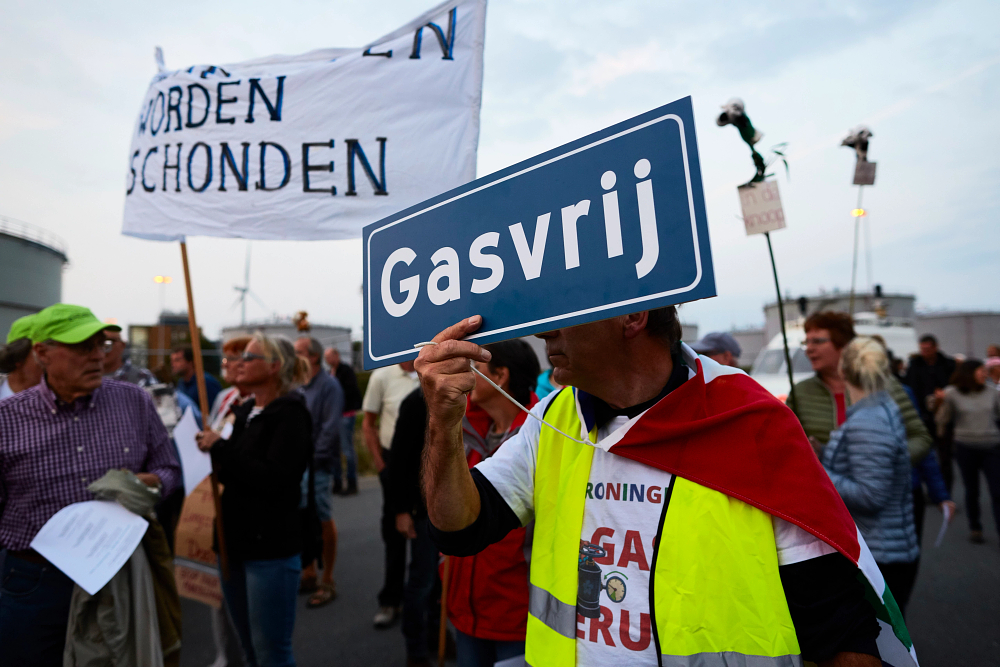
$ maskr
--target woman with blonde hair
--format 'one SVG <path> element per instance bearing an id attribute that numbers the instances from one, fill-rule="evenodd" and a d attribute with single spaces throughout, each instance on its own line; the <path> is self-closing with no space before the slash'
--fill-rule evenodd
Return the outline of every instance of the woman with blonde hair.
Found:
<path id="1" fill-rule="evenodd" d="M 312 457 L 312 421 L 302 394 L 294 390 L 308 378 L 309 362 L 297 357 L 290 341 L 257 333 L 243 352 L 235 381 L 254 397 L 233 408 L 235 422 L 227 440 L 211 429 L 198 434 L 199 448 L 211 452 L 214 469 L 224 487 L 221 503 L 230 577 L 223 584 L 223 593 L 250 667 L 293 667 L 292 638 L 301 565 L 300 555 L 303 543 L 300 512 L 301 480 Z"/>
<path id="2" fill-rule="evenodd" d="M 840 371 L 851 399 L 844 424 L 833 433 L 822 453 L 822 462 L 855 521 L 900 609 L 904 613 L 916 576 L 919 548 L 914 522 L 911 471 L 905 429 L 899 409 L 886 390 L 890 372 L 888 357 L 883 346 L 871 338 L 858 336 L 845 347 L 840 362 Z"/>

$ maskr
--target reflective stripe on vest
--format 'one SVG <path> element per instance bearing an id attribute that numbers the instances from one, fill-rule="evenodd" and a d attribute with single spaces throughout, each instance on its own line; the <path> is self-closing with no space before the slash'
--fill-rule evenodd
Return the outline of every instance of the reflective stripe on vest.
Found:
<path id="1" fill-rule="evenodd" d="M 655 593 L 653 630 L 663 665 L 672 667 L 801 667 L 799 647 L 780 581 L 771 517 L 750 505 L 679 477 L 675 482 L 662 530 L 671 539 L 657 539 L 656 560 L 650 581 Z M 526 642 L 526 662 L 536 666 L 573 667 L 576 659 L 576 607 L 579 547 L 583 526 L 585 493 L 595 448 L 578 444 L 543 426 L 539 440 L 534 492 L 536 524 L 530 574 L 530 600 Z M 571 435 L 582 431 L 574 390 L 565 387 L 546 410 L 546 420 Z M 747 474 L 762 474 L 749 465 Z M 596 442 L 596 430 L 587 435 Z"/>
<path id="2" fill-rule="evenodd" d="M 720 653 L 703 653 L 686 656 L 663 655 L 661 664 L 665 667 L 803 667 L 803 661 L 799 655 L 789 655 L 772 657 L 764 656 L 749 656 L 733 652 L 724 652 Z M 526 662 L 527 667 L 543 667 L 530 662 Z"/>
<path id="3" fill-rule="evenodd" d="M 570 639 L 576 640 L 577 611 L 575 604 L 571 605 L 562 602 L 540 587 L 529 584 L 529 612 L 547 626 L 562 635 Z"/>
<path id="4" fill-rule="evenodd" d="M 788 655 L 771 657 L 763 656 L 745 655 L 733 652 L 725 652 L 713 653 L 709 652 L 686 656 L 662 655 L 662 667 L 802 667 L 803 663 L 800 655 Z"/>

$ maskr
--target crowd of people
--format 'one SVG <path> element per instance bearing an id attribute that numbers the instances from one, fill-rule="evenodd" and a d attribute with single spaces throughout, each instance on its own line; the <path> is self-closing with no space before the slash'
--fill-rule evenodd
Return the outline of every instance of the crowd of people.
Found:
<path id="1" fill-rule="evenodd" d="M 788 401 L 870 548 L 901 611 L 905 613 L 917 575 L 927 497 L 950 518 L 958 506 L 951 500 L 953 452 L 958 461 L 966 491 L 965 506 L 972 543 L 983 544 L 980 508 L 980 472 L 985 474 L 996 521 L 1000 529 L 1000 480 L 995 469 L 1000 461 L 1000 394 L 982 361 L 971 359 L 958 362 L 939 351 L 937 341 L 931 334 L 919 338 L 919 354 L 910 358 L 904 375 L 890 361 L 894 357 L 881 338 L 856 336 L 850 315 L 828 311 L 812 314 L 805 322 L 804 349 L 816 375 L 795 385 Z M 997 348 L 990 346 L 991 366 L 1000 367 Z"/>
<path id="2" fill-rule="evenodd" d="M 761 399 L 762 389 L 737 370 L 742 349 L 729 333 L 713 333 L 687 347 L 672 307 L 541 334 L 552 368 L 542 371 L 534 349 L 521 339 L 480 346 L 462 341 L 481 321 L 474 317 L 443 332 L 414 360 L 373 371 L 362 396 L 356 374 L 337 349 L 305 335 L 293 341 L 260 333 L 228 339 L 222 346 L 222 382 L 207 373 L 199 379 L 190 347 L 171 353 L 172 387 L 132 362 L 118 326 L 101 322 L 85 307 L 59 304 L 14 322 L 0 353 L 0 542 L 4 550 L 0 607 L 0 664 L 57 665 L 72 653 L 66 630 L 75 583 L 30 547 L 36 531 L 63 506 L 93 498 L 93 485 L 110 471 L 125 470 L 158 495 L 155 519 L 171 541 L 185 495 L 172 429 L 189 408 L 200 425 L 196 445 L 208 454 L 221 487 L 221 531 L 215 533 L 224 605 L 211 613 L 219 667 L 294 666 L 292 639 L 300 594 L 309 610 L 335 602 L 338 535 L 334 497 L 358 494 L 355 418 L 381 485 L 384 582 L 373 603 L 375 628 L 400 626 L 409 666 L 429 665 L 440 646 L 463 667 L 509 664 L 657 664 L 658 656 L 733 655 L 864 665 L 879 657 L 879 626 L 853 564 L 828 534 L 852 517 L 901 613 L 905 613 L 918 572 L 927 500 L 952 517 L 952 464 L 961 470 L 970 541 L 983 544 L 980 480 L 984 477 L 1000 529 L 1000 349 L 990 348 L 986 361 L 948 358 L 927 335 L 902 372 L 881 339 L 856 335 L 849 315 L 822 311 L 805 320 L 805 352 L 816 374 L 790 391 L 787 411 L 771 398 L 763 402 L 767 421 L 757 422 L 740 406 Z M 807 484 L 791 484 L 801 495 L 777 492 L 791 467 Z M 178 665 L 178 646 L 162 644 L 159 664 Z M 158 593 L 165 609 L 178 604 L 176 587 Z M 107 655 L 129 650 L 108 639 Z M 752 475 L 768 476 L 769 484 L 753 484 Z M 119 621 L 121 633 L 140 631 Z M 816 516 L 801 508 L 824 506 Z"/>

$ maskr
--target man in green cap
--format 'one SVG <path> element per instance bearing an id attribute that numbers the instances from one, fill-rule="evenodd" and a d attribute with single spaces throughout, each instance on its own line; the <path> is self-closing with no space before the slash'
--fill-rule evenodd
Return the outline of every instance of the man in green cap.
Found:
<path id="1" fill-rule="evenodd" d="M 8 334 L 5 346 L 0 347 L 0 373 L 6 376 L 0 384 L 0 401 L 37 384 L 41 381 L 42 370 L 32 352 L 35 315 L 28 315 L 15 320 Z"/>
<path id="2" fill-rule="evenodd" d="M 167 495 L 180 484 L 180 468 L 166 430 L 149 395 L 142 389 L 130 383 L 102 377 L 108 342 L 105 331 L 120 331 L 119 327 L 100 322 L 87 307 L 57 303 L 36 314 L 31 335 L 34 355 L 43 369 L 43 379 L 39 384 L 0 402 L 0 546 L 9 550 L 2 569 L 3 593 L 0 597 L 0 665 L 61 666 L 73 582 L 29 546 L 36 533 L 56 512 L 71 504 L 94 499 L 87 487 L 113 468 L 133 471 L 141 481 Z"/>

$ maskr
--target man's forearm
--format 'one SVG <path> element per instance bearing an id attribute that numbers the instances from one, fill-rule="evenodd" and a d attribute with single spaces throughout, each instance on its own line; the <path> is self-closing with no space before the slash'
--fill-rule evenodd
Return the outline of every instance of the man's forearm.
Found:
<path id="1" fill-rule="evenodd" d="M 422 478 L 428 513 L 431 523 L 440 531 L 457 531 L 467 527 L 475 521 L 480 511 L 480 497 L 468 468 L 461 436 L 461 422 L 447 427 L 430 419 L 426 432 L 422 471 Z"/>
<path id="2" fill-rule="evenodd" d="M 379 439 L 374 417 L 371 413 L 365 412 L 362 426 L 362 430 L 365 444 L 373 458 L 379 460 L 381 456 Z"/>

